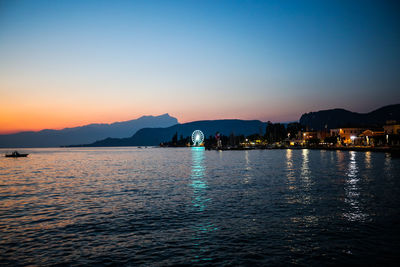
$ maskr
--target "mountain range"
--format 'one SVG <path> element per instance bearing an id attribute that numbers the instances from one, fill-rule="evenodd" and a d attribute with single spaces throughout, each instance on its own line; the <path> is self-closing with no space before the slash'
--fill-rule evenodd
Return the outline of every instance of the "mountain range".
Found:
<path id="1" fill-rule="evenodd" d="M 214 135 L 217 131 L 224 135 L 229 135 L 232 133 L 238 135 L 265 134 L 266 123 L 258 120 L 240 120 L 236 119 L 226 120 L 205 120 L 179 124 L 177 119 L 168 114 L 164 114 L 159 116 L 144 116 L 133 120 L 108 124 L 91 124 L 79 127 L 67 128 L 60 130 L 44 130 L 37 132 L 23 132 L 14 134 L 0 135 L 0 147 L 6 148 L 17 147 L 37 147 L 80 146 L 151 146 L 170 141 L 175 133 L 184 137 L 190 136 L 194 130 L 201 129 L 206 137 Z M 368 113 L 359 113 L 353 112 L 343 109 L 333 109 L 307 113 L 302 115 L 299 122 L 310 130 L 315 130 L 330 129 L 342 127 L 381 127 L 389 120 L 395 120 L 400 122 L 400 104 L 396 104 L 383 107 Z"/>
<path id="2" fill-rule="evenodd" d="M 234 119 L 232 120 L 212 120 L 198 121 L 180 124 L 165 128 L 145 128 L 138 131 L 132 136 L 128 138 L 109 138 L 90 144 L 83 146 L 149 146 L 158 145 L 161 143 L 171 141 L 173 135 L 177 133 L 179 138 L 180 134 L 184 137 L 190 136 L 194 130 L 200 129 L 203 133 L 205 137 L 214 136 L 217 131 L 224 135 L 229 135 L 232 133 L 235 135 L 250 135 L 256 133 L 265 134 L 266 123 L 256 120 L 242 120 Z"/>
<path id="3" fill-rule="evenodd" d="M 368 113 L 359 113 L 353 112 L 343 109 L 338 109 L 322 110 L 322 111 L 306 113 L 302 115 L 299 122 L 303 125 L 308 127 L 310 131 L 311 130 L 331 129 L 345 127 L 373 127 L 371 128 L 381 127 L 389 120 L 395 120 L 400 122 L 400 104 L 396 104 L 394 105 L 388 105 Z"/>
<path id="4" fill-rule="evenodd" d="M 168 127 L 177 124 L 178 120 L 168 114 L 164 114 L 159 116 L 143 116 L 137 119 L 109 124 L 91 124 L 83 126 L 71 128 L 67 128 L 60 130 L 48 130 L 48 129 L 36 132 L 23 132 L 12 134 L 0 135 L 0 147 L 6 148 L 17 147 L 54 147 L 71 145 L 75 144 L 90 143 L 109 137 L 121 138 L 135 134 L 140 129 L 148 127 Z"/>

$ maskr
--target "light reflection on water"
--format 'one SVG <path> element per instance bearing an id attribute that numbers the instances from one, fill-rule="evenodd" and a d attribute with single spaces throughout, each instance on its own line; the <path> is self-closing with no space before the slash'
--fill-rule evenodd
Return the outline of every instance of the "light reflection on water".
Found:
<path id="1" fill-rule="evenodd" d="M 311 196 L 310 192 L 312 189 L 312 180 L 311 175 L 312 175 L 310 167 L 309 156 L 310 150 L 308 149 L 302 149 L 302 157 L 301 174 L 301 178 L 303 183 L 302 187 L 304 191 L 303 195 L 302 196 L 302 202 L 305 204 L 311 204 L 312 198 L 312 194 Z"/>
<path id="2" fill-rule="evenodd" d="M 349 208 L 345 210 L 344 217 L 351 221 L 362 221 L 366 219 L 368 215 L 363 212 L 363 208 L 359 200 L 360 198 L 360 192 L 359 185 L 360 178 L 358 174 L 359 170 L 358 169 L 357 160 L 356 158 L 357 152 L 353 151 L 349 151 L 350 156 L 348 166 L 347 177 L 345 185 L 345 195 L 346 193 L 345 201 L 349 206 Z"/>
<path id="3" fill-rule="evenodd" d="M 192 147 L 192 165 L 191 182 L 191 186 L 193 190 L 193 202 L 192 200 L 193 205 L 198 211 L 203 212 L 206 206 L 206 204 L 210 199 L 205 197 L 208 195 L 206 191 L 208 186 L 205 177 L 205 168 L 203 164 L 204 156 L 204 148 L 200 147 Z"/>
<path id="4" fill-rule="evenodd" d="M 286 152 L 286 165 L 287 171 L 288 189 L 290 190 L 294 190 L 298 187 L 296 187 L 295 178 L 295 174 L 294 165 L 292 157 L 292 151 L 291 149 L 287 149 Z"/>
<path id="5" fill-rule="evenodd" d="M 244 154 L 245 158 L 245 171 L 243 175 L 243 182 L 244 184 L 248 184 L 250 182 L 251 176 L 252 167 L 251 169 L 251 163 L 249 159 L 249 151 L 246 150 Z"/>
<path id="6" fill-rule="evenodd" d="M 199 217 L 206 213 L 207 205 L 210 203 L 211 199 L 207 197 L 207 192 L 208 186 L 205 175 L 204 158 L 205 149 L 201 147 L 192 147 L 191 150 L 192 158 L 191 185 L 193 192 L 193 198 L 192 203 L 194 208 L 194 212 L 199 213 Z M 208 219 L 203 219 L 194 226 L 195 233 L 193 237 L 194 243 L 195 248 L 192 253 L 193 257 L 192 262 L 212 261 L 212 257 L 207 256 L 210 250 L 209 246 L 205 245 L 207 238 L 209 232 L 217 230 L 217 227 Z"/>
<path id="7" fill-rule="evenodd" d="M 311 171 L 309 167 L 309 150 L 307 149 L 303 149 L 302 152 L 302 159 L 301 176 L 304 182 L 307 183 L 308 183 L 310 179 Z"/>
<path id="8" fill-rule="evenodd" d="M 399 257 L 400 243 L 399 208 L 400 204 L 400 161 L 382 153 L 306 150 L 206 151 L 202 149 L 144 149 L 130 148 L 60 149 L 32 149 L 28 159 L 12 159 L 0 158 L 0 264 L 5 266 L 24 265 L 132 265 L 185 265 L 200 264 L 250 266 L 349 264 L 363 263 L 381 265 Z"/>
<path id="9" fill-rule="evenodd" d="M 340 173 L 344 173 L 346 169 L 346 165 L 345 156 L 346 152 L 338 150 L 336 152 L 336 156 L 337 160 L 336 165 L 338 169 L 339 172 L 340 170 Z"/>
<path id="10" fill-rule="evenodd" d="M 370 169 L 372 167 L 371 162 L 371 154 L 373 154 L 369 151 L 365 152 L 365 165 L 367 169 Z"/>
<path id="11" fill-rule="evenodd" d="M 392 167 L 391 164 L 392 163 L 391 160 L 392 159 L 390 154 L 389 153 L 385 153 L 385 171 L 389 173 L 390 173 L 391 167 Z"/>

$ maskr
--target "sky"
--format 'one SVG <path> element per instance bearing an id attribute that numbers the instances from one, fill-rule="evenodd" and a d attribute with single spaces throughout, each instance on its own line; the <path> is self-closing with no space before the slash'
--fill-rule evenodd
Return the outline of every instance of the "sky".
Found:
<path id="1" fill-rule="evenodd" d="M 107 123 L 133 119 L 145 115 L 157 115 L 168 113 L 182 123 L 196 120 L 236 118 L 278 122 L 297 121 L 303 113 L 333 108 L 343 108 L 357 112 L 368 112 L 385 105 L 400 103 L 400 6 L 394 1 L 232 1 L 150 1 L 12 1 L 0 0 L 0 133 L 9 133 L 27 130 L 58 129 L 94 123 Z"/>

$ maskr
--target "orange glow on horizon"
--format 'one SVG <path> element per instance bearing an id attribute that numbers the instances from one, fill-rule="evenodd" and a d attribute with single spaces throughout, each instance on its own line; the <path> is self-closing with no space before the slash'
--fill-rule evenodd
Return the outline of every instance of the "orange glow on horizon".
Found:
<path id="1" fill-rule="evenodd" d="M 137 119 L 141 117 L 151 115 L 158 116 L 169 112 L 145 113 L 136 113 L 128 112 L 124 114 L 121 112 L 116 113 L 95 111 L 90 112 L 76 111 L 69 111 L 45 112 L 38 110 L 33 110 L 30 112 L 20 110 L 15 111 L 2 109 L 0 119 L 0 134 L 11 134 L 26 131 L 40 131 L 46 129 L 60 130 L 66 128 L 70 128 L 82 126 L 90 124 L 107 124 Z M 261 116 L 258 118 L 252 118 L 249 114 L 236 117 L 235 114 L 230 116 L 225 113 L 215 114 L 211 113 L 205 114 L 195 114 L 183 113 L 177 114 L 169 113 L 170 116 L 177 118 L 179 123 L 185 123 L 202 120 L 234 119 L 270 121 L 280 121 L 272 119 L 276 116 L 271 116 L 271 119 L 265 119 Z"/>
<path id="2" fill-rule="evenodd" d="M 154 99 L 151 106 L 140 100 L 135 98 L 134 101 L 108 98 L 106 97 L 90 101 L 86 98 L 80 98 L 74 99 L 66 96 L 58 98 L 48 96 L 43 99 L 39 98 L 35 100 L 31 94 L 31 99 L 24 98 L 10 97 L 1 101 L 0 106 L 0 134 L 9 134 L 24 131 L 39 131 L 45 129 L 53 129 L 57 130 L 67 128 L 77 127 L 95 123 L 111 123 L 131 120 L 150 115 L 157 116 L 167 113 L 171 116 L 177 118 L 179 123 L 184 123 L 202 120 L 234 119 L 270 121 L 276 122 L 283 121 L 287 121 L 298 116 L 291 114 L 272 106 L 266 107 L 259 105 L 250 110 L 245 105 L 233 108 L 231 106 L 217 103 L 211 103 L 203 101 L 193 102 L 186 99 L 162 100 Z M 204 103 L 212 105 L 206 108 Z M 177 102 L 181 103 L 181 105 L 173 105 Z"/>
<path id="3" fill-rule="evenodd" d="M 26 131 L 40 131 L 46 129 L 60 130 L 66 128 L 70 128 L 88 125 L 89 124 L 108 124 L 116 122 L 127 121 L 137 119 L 144 116 L 153 114 L 133 114 L 129 112 L 125 114 L 96 111 L 87 112 L 79 110 L 72 111 L 64 110 L 58 110 L 54 112 L 43 112 L 43 110 L 37 110 L 33 109 L 32 111 L 16 110 L 17 111 L 1 108 L 0 113 L 0 134 L 11 134 Z M 155 114 L 152 116 L 157 116 L 161 114 Z"/>

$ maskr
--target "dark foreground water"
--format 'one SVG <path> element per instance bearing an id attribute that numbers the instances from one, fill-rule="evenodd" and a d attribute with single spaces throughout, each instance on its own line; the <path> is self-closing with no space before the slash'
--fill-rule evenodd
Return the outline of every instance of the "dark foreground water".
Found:
<path id="1" fill-rule="evenodd" d="M 400 160 L 383 153 L 305 150 L 207 151 L 199 149 L 125 148 L 95 149 L 60 149 L 24 150 L 31 153 L 27 159 L 0 158 L 0 265 L 106 265 L 113 264 L 133 266 L 139 265 L 160 266 L 181 264 L 194 265 L 261 265 L 380 264 L 396 264 L 400 257 Z"/>

